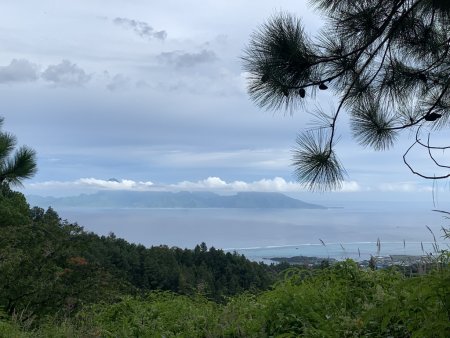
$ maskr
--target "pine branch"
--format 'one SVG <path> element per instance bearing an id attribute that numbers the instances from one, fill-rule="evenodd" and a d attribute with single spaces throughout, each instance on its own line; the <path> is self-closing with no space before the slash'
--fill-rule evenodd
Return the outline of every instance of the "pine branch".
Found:
<path id="1" fill-rule="evenodd" d="M 311 1 L 328 16 L 328 29 L 323 31 L 318 43 L 311 42 L 295 19 L 285 15 L 271 21 L 260 30 L 247 49 L 246 66 L 251 75 L 249 89 L 252 98 L 260 105 L 269 108 L 279 108 L 283 106 L 292 110 L 297 106 L 304 107 L 306 91 L 327 90 L 329 85 L 333 91 L 340 95 L 338 107 L 324 119 L 319 127 L 320 134 L 306 132 L 297 140 L 298 146 L 296 152 L 299 157 L 293 161 L 297 168 L 296 173 L 300 181 L 310 182 L 310 188 L 325 185 L 323 170 L 344 170 L 336 159 L 333 147 L 337 133 L 337 122 L 345 108 L 351 108 L 354 137 L 364 146 L 370 145 L 377 150 L 387 149 L 394 144 L 398 132 L 427 124 L 435 129 L 447 126 L 450 119 L 449 75 L 450 71 L 450 3 L 443 1 L 415 0 L 368 0 L 357 2 L 346 0 L 316 0 Z M 404 163 L 416 174 L 406 157 L 415 144 L 425 148 L 437 167 L 446 168 L 433 157 L 431 149 L 446 149 L 450 147 L 437 147 L 421 142 L 416 134 L 416 141 L 403 155 Z M 315 147 L 311 146 L 303 137 L 312 137 Z M 337 175 L 330 175 L 332 189 Z M 302 168 L 299 158 L 308 161 Z M 444 175 L 432 178 L 437 179 L 449 177 Z M 432 177 L 418 173 L 427 179 Z"/>

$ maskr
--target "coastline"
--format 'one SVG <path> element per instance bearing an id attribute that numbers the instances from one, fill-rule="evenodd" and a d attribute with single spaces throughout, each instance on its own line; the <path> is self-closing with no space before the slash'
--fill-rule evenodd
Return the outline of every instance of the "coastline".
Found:
<path id="1" fill-rule="evenodd" d="M 364 260 L 356 261 L 361 268 L 376 270 L 381 269 L 385 269 L 394 267 L 402 271 L 411 275 L 416 274 L 422 274 L 427 272 L 443 263 L 439 256 L 441 254 L 427 254 L 425 255 L 399 255 L 373 256 L 368 260 Z M 287 264 L 293 266 L 312 269 L 328 267 L 338 263 L 340 260 L 332 258 L 313 257 L 303 256 L 295 256 L 293 257 L 276 257 L 266 258 L 267 261 L 270 261 L 274 264 Z"/>
<path id="2" fill-rule="evenodd" d="M 373 257 L 388 258 L 392 256 L 394 260 L 400 257 L 424 257 L 435 256 L 439 253 L 440 249 L 448 249 L 448 243 L 441 242 L 437 243 L 438 252 L 434 242 L 412 242 L 395 241 L 391 242 L 381 242 L 379 249 L 376 242 L 361 242 L 343 243 L 311 244 L 313 243 L 294 245 L 256 247 L 235 249 L 229 248 L 224 251 L 236 252 L 245 256 L 252 261 L 260 261 L 268 264 L 276 262 L 272 258 L 280 258 L 287 260 L 297 257 L 308 257 L 321 261 L 330 259 L 340 261 L 347 259 L 352 259 L 358 262 L 368 261 Z"/>

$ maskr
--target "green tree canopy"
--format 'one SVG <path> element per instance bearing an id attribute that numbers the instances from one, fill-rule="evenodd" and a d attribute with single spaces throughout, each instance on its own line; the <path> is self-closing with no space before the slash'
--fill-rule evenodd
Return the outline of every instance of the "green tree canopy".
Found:
<path id="1" fill-rule="evenodd" d="M 5 183 L 13 185 L 21 185 L 23 180 L 30 178 L 37 172 L 36 155 L 35 151 L 26 146 L 19 147 L 13 154 L 14 149 L 17 145 L 17 141 L 15 136 L 9 133 L 0 131 L 0 184 Z M 2 126 L 4 118 L 0 117 L 0 129 Z"/>
<path id="2" fill-rule="evenodd" d="M 429 137 L 436 131 L 449 126 L 450 108 L 450 1 L 446 0 L 311 0 L 312 5 L 324 15 L 325 27 L 315 39 L 306 34 L 299 19 L 289 14 L 281 13 L 274 16 L 253 34 L 243 57 L 245 70 L 249 73 L 248 91 L 251 97 L 259 106 L 271 109 L 290 109 L 305 108 L 307 99 L 315 97 L 316 92 L 330 89 L 338 100 L 337 108 L 331 112 L 320 111 L 316 113 L 319 123 L 319 127 L 299 135 L 293 159 L 298 180 L 306 184 L 313 190 L 337 189 L 341 186 L 346 171 L 335 154 L 336 134 L 336 121 L 345 111 L 349 113 L 354 139 L 363 146 L 369 146 L 377 150 L 386 150 L 394 144 L 400 131 L 413 128 L 416 137 L 402 158 L 413 173 L 425 178 L 440 179 L 450 177 L 450 172 L 439 176 L 417 171 L 409 162 L 407 156 L 413 147 L 422 147 L 436 166 L 448 171 L 449 167 L 439 162 L 434 155 L 434 151 L 450 148 L 432 144 Z"/>

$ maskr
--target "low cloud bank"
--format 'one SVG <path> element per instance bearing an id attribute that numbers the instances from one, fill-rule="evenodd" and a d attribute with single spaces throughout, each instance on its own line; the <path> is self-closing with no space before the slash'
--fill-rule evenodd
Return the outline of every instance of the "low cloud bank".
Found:
<path id="1" fill-rule="evenodd" d="M 124 190 L 147 191 L 179 191 L 183 190 L 194 191 L 212 191 L 237 192 L 241 191 L 266 192 L 298 192 L 307 190 L 305 186 L 296 182 L 288 181 L 280 177 L 276 177 L 272 179 L 263 179 L 251 182 L 239 181 L 226 181 L 218 177 L 210 177 L 195 182 L 191 181 L 184 181 L 173 184 L 156 184 L 150 181 L 137 181 L 126 179 L 119 180 L 115 179 L 104 180 L 93 178 L 83 178 L 73 181 L 50 181 L 27 184 L 27 190 L 43 190 L 56 189 L 63 190 L 73 188 L 85 188 L 95 190 Z M 341 192 L 356 192 L 361 190 L 360 185 L 354 181 L 345 181 L 343 185 Z"/>

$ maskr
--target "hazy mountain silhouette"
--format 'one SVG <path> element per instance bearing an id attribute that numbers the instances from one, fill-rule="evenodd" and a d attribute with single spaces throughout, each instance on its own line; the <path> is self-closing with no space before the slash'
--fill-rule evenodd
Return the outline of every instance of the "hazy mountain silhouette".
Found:
<path id="1" fill-rule="evenodd" d="M 61 197 L 45 197 L 33 195 L 28 196 L 29 205 L 36 205 L 45 208 L 49 206 L 56 207 L 100 207 L 123 208 L 290 208 L 313 209 L 323 209 L 324 207 L 319 205 L 307 203 L 287 196 L 280 193 L 254 192 L 240 192 L 234 195 L 221 195 L 210 192 L 147 192 L 125 191 L 102 191 L 92 194 L 82 194 L 77 196 Z"/>

